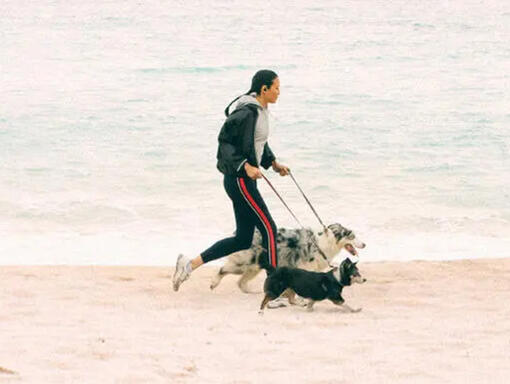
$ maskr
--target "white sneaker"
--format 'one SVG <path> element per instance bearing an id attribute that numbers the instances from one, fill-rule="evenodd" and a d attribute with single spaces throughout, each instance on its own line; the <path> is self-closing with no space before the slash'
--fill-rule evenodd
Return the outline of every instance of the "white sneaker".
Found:
<path id="1" fill-rule="evenodd" d="M 190 260 L 183 255 L 181 253 L 178 257 L 176 265 L 175 272 L 173 278 L 173 287 L 174 291 L 178 291 L 179 287 L 183 282 L 189 278 L 191 273 L 189 272 L 188 271 L 186 267 L 189 261 Z"/>
<path id="2" fill-rule="evenodd" d="M 287 298 L 279 297 L 267 303 L 267 308 L 274 309 L 274 308 L 285 307 L 288 305 L 288 300 Z"/>

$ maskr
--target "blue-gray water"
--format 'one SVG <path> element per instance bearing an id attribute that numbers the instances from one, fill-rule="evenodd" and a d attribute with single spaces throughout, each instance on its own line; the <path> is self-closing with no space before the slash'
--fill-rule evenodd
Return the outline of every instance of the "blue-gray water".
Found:
<path id="1" fill-rule="evenodd" d="M 248 89 L 252 73 L 261 68 L 272 68 L 279 73 L 282 93 L 277 104 L 271 106 L 271 146 L 283 164 L 289 165 L 325 222 L 337 221 L 351 228 L 368 244 L 361 256 L 365 260 L 441 259 L 508 256 L 510 247 L 510 3 L 505 1 L 367 1 L 275 2 L 217 1 L 144 2 L 115 0 L 102 2 L 56 1 L 23 2 L 3 0 L 0 9 L 0 264 L 68 263 L 73 264 L 172 264 L 180 251 L 193 255 L 234 230 L 233 212 L 215 167 L 216 141 L 226 103 Z M 267 173 L 301 220 L 311 227 L 318 224 L 290 179 Z M 258 182 L 278 226 L 296 227 L 296 223 L 265 184 Z"/>

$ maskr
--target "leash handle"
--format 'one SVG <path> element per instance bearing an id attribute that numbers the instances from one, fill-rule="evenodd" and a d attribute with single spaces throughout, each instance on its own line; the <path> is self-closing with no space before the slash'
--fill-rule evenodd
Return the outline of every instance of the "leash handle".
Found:
<path id="1" fill-rule="evenodd" d="M 327 228 L 322 221 L 314 208 L 309 200 L 304 193 L 294 177 L 292 173 L 289 168 L 289 174 L 299 190 L 306 201 L 317 218 L 320 223 L 323 227 L 326 232 L 327 232 Z"/>

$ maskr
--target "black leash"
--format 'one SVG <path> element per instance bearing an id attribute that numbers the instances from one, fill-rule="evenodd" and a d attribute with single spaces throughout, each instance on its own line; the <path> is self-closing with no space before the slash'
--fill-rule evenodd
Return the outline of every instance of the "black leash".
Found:
<path id="1" fill-rule="evenodd" d="M 271 183 L 262 172 L 262 176 L 284 205 L 294 218 L 303 229 L 306 229 L 288 206 L 280 195 L 276 190 Z M 305 199 L 319 220 L 325 231 L 326 234 L 327 228 L 317 214 L 315 210 L 297 183 L 292 175 L 289 169 L 289 173 L 297 186 L 303 195 Z M 330 263 L 327 257 L 321 249 L 317 243 L 314 235 L 312 238 L 315 245 L 320 254 L 330 267 L 334 267 Z"/>

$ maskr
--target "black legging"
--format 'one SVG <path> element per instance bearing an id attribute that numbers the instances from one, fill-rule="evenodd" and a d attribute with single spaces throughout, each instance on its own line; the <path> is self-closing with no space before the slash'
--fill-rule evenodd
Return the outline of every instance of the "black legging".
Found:
<path id="1" fill-rule="evenodd" d="M 234 237 L 226 238 L 215 243 L 201 254 L 204 263 L 223 257 L 237 251 L 250 248 L 253 238 L 255 226 L 258 228 L 262 235 L 265 252 L 260 256 L 259 263 L 263 266 L 268 264 L 274 267 L 277 267 L 277 255 L 276 238 L 277 228 L 257 188 L 257 182 L 248 177 L 241 177 L 226 175 L 224 177 L 224 187 L 233 204 L 237 229 Z"/>

